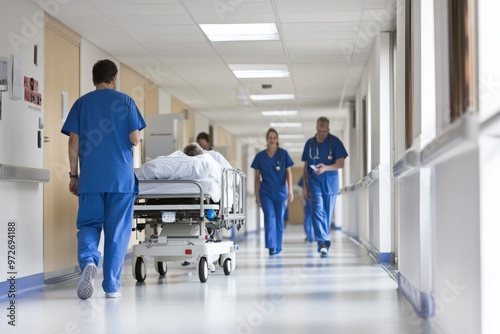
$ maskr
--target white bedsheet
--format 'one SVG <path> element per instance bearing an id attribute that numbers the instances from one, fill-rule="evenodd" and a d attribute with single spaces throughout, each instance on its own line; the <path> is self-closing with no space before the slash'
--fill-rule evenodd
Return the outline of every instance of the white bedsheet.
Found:
<path id="1" fill-rule="evenodd" d="M 205 194 L 208 194 L 214 202 L 219 202 L 221 198 L 221 186 L 223 165 L 210 154 L 202 154 L 194 157 L 188 156 L 181 151 L 177 151 L 169 155 L 157 157 L 145 163 L 136 170 L 136 175 L 139 180 L 153 180 L 157 179 L 172 180 L 195 180 L 201 184 Z M 139 190 L 139 194 L 158 194 L 187 195 L 191 194 L 195 195 L 199 194 L 199 189 L 196 185 L 187 183 L 146 183 L 140 183 Z"/>
<path id="2" fill-rule="evenodd" d="M 200 192 L 198 186 L 192 183 L 163 183 L 159 182 L 149 183 L 145 183 L 139 182 L 139 195 L 160 195 L 164 194 L 168 195 L 191 196 L 195 197 L 199 195 Z M 204 194 L 209 195 L 214 202 L 219 202 L 221 198 L 221 186 L 213 179 L 198 179 L 194 180 L 202 186 Z"/>

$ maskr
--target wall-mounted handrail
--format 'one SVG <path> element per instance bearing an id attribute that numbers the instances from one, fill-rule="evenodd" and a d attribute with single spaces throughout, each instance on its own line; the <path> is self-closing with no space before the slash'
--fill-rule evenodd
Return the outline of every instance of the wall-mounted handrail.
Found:
<path id="1" fill-rule="evenodd" d="M 421 152 L 414 150 L 408 150 L 399 161 L 394 164 L 393 169 L 393 173 L 394 177 L 399 178 L 409 174 L 416 170 L 420 167 L 421 163 Z"/>
<path id="2" fill-rule="evenodd" d="M 376 181 L 378 181 L 379 177 L 379 172 L 378 167 L 375 169 L 374 169 L 367 174 L 362 180 L 362 185 L 363 187 L 367 187 L 369 186 Z"/>
<path id="3" fill-rule="evenodd" d="M 427 167 L 434 166 L 444 161 L 448 160 L 477 146 L 478 144 L 478 132 L 479 128 L 478 121 L 478 117 L 476 113 L 471 113 L 462 117 L 456 121 L 447 129 L 428 144 L 424 148 L 421 152 L 421 161 L 423 166 Z"/>
<path id="4" fill-rule="evenodd" d="M 498 111 L 498 112 L 484 121 L 480 124 L 480 130 L 482 134 L 484 133 L 488 135 L 496 136 L 500 136 L 500 111 Z"/>
<path id="5" fill-rule="evenodd" d="M 50 179 L 50 171 L 45 169 L 34 168 L 19 166 L 0 164 L 0 180 L 18 181 L 27 182 L 48 182 Z"/>
<path id="6" fill-rule="evenodd" d="M 354 191 L 361 188 L 370 186 L 371 184 L 379 179 L 379 172 L 378 167 L 377 167 L 360 180 L 353 184 L 343 187 L 339 190 L 339 194 Z"/>

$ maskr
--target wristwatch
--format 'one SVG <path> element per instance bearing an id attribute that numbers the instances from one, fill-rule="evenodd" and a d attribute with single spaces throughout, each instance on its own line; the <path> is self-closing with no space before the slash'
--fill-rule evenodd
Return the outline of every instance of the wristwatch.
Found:
<path id="1" fill-rule="evenodd" d="M 74 174 L 73 176 L 70 171 L 69 176 L 70 179 L 75 179 L 79 177 L 78 174 Z"/>

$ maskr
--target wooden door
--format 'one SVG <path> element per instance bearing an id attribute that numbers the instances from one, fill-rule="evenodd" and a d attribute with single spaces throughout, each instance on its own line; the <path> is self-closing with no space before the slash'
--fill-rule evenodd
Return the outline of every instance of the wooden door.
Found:
<path id="1" fill-rule="evenodd" d="M 70 194 L 68 188 L 69 182 L 68 137 L 60 132 L 63 122 L 63 110 L 62 106 L 63 92 L 67 93 L 67 113 L 79 95 L 80 89 L 80 45 L 78 36 L 53 19 L 49 19 L 45 31 L 45 100 L 44 133 L 45 137 L 44 146 L 44 168 L 50 170 L 52 180 L 44 185 L 44 268 L 45 278 L 48 279 L 77 271 L 77 263 L 76 217 L 78 204 L 76 196 Z"/>

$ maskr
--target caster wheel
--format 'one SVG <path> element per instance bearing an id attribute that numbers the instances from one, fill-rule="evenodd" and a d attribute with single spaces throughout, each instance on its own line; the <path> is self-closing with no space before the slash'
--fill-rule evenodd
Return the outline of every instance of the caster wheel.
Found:
<path id="1" fill-rule="evenodd" d="M 137 257 L 137 259 L 135 263 L 134 270 L 135 275 L 134 276 L 138 282 L 144 282 L 144 281 L 146 278 L 146 265 L 144 259 L 141 257 Z"/>
<path id="2" fill-rule="evenodd" d="M 205 257 L 202 257 L 199 262 L 198 266 L 199 278 L 202 283 L 204 283 L 207 281 L 208 277 L 208 273 L 209 273 L 208 269 L 208 265 L 207 260 Z"/>

